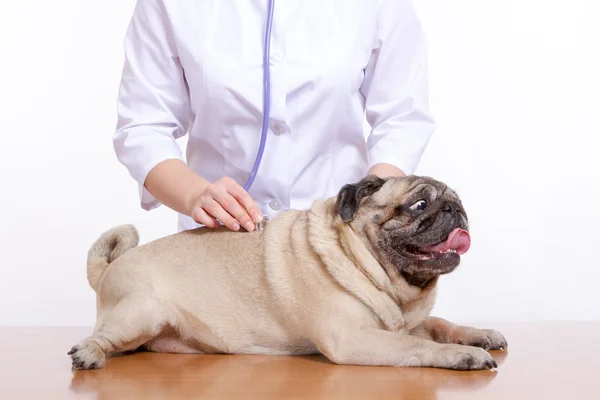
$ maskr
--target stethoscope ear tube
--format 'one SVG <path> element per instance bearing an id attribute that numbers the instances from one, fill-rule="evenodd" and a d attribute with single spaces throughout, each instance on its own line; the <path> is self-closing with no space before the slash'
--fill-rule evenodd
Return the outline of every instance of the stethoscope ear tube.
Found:
<path id="1" fill-rule="evenodd" d="M 267 17 L 264 41 L 263 64 L 263 122 L 259 148 L 257 154 L 253 168 L 244 188 L 247 192 L 253 183 L 260 165 L 263 156 L 267 135 L 270 116 L 270 102 L 271 98 L 270 87 L 270 45 L 272 25 L 274 5 L 274 0 L 268 0 L 268 13 Z"/>

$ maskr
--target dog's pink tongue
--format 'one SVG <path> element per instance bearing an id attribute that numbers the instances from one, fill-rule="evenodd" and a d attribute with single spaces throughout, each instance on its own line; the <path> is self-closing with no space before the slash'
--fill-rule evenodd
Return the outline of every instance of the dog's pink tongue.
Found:
<path id="1" fill-rule="evenodd" d="M 443 242 L 433 246 L 425 246 L 420 250 L 427 252 L 439 252 L 443 253 L 449 250 L 455 250 L 457 254 L 461 255 L 465 253 L 469 250 L 470 246 L 470 236 L 467 231 L 463 230 L 459 228 L 455 228 L 450 234 L 447 240 Z"/>

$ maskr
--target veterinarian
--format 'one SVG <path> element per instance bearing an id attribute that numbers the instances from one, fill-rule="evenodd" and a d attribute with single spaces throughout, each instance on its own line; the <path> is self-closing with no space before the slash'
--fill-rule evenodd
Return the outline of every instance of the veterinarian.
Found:
<path id="1" fill-rule="evenodd" d="M 118 99 L 118 121 L 113 143 L 117 157 L 139 185 L 141 205 L 147 211 L 164 204 L 179 213 L 178 230 L 224 225 L 233 230 L 253 230 L 265 215 L 271 219 L 284 209 L 307 209 L 315 199 L 334 196 L 344 184 L 354 182 L 371 173 L 382 177 L 408 175 L 414 171 L 433 132 L 435 124 L 429 112 L 426 46 L 422 30 L 410 0 L 278 0 L 269 5 L 269 0 L 138 0 L 125 39 L 125 61 Z M 260 166 L 248 191 L 242 186 L 249 178 L 261 146 L 261 124 L 266 134 Z M 187 134 L 186 163 L 177 139 Z M 266 49 L 264 37 L 270 11 L 272 18 Z M 365 116 L 371 131 L 366 136 L 363 126 Z M 268 93 L 264 93 L 264 83 L 271 84 Z M 270 76 L 265 82 L 265 65 Z M 265 125 L 262 117 L 269 113 Z"/>

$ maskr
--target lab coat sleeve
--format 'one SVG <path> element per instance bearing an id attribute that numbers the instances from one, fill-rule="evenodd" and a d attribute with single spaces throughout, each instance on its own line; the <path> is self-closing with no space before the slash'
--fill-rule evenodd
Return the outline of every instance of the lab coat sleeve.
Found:
<path id="1" fill-rule="evenodd" d="M 379 11 L 372 54 L 366 69 L 361 91 L 365 97 L 366 117 L 371 129 L 367 142 L 369 161 L 369 168 L 378 163 L 387 163 L 395 166 L 408 175 L 414 173 L 434 131 L 434 121 L 429 111 L 426 43 L 420 23 L 410 0 L 383 0 Z"/>
<path id="2" fill-rule="evenodd" d="M 176 139 L 186 134 L 190 115 L 189 94 L 182 67 L 178 58 L 169 23 L 167 14 L 162 5 L 162 0 L 137 0 L 124 42 L 125 59 L 117 102 L 117 128 L 113 138 L 113 144 L 118 159 L 127 169 L 138 184 L 142 209 L 149 210 L 157 207 L 161 204 L 144 188 L 144 182 L 151 169 L 164 160 L 171 159 L 183 160 L 182 152 Z"/>

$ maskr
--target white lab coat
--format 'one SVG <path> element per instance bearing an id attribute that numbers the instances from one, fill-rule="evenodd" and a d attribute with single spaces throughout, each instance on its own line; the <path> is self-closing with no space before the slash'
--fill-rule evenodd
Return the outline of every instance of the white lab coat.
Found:
<path id="1" fill-rule="evenodd" d="M 426 46 L 420 24 L 409 0 L 275 0 L 271 43 L 271 122 L 263 160 L 250 194 L 266 216 L 273 217 L 284 209 L 307 209 L 314 199 L 335 195 L 342 185 L 361 179 L 373 164 L 391 163 L 408 174 L 413 173 L 434 129 L 434 123 L 428 109 Z M 175 158 L 185 160 L 194 171 L 212 182 L 226 175 L 243 185 L 249 176 L 258 150 L 262 122 L 263 42 L 268 0 L 138 0 L 125 40 L 125 62 L 118 100 L 118 122 L 113 144 L 118 158 L 138 184 L 143 208 L 149 210 L 161 205 L 143 186 L 147 174 L 160 161 Z M 179 215 L 179 231 L 198 226 L 190 217 Z M 185 158 L 175 139 L 189 134 Z M 365 115 L 372 129 L 365 140 L 363 122 Z"/>

